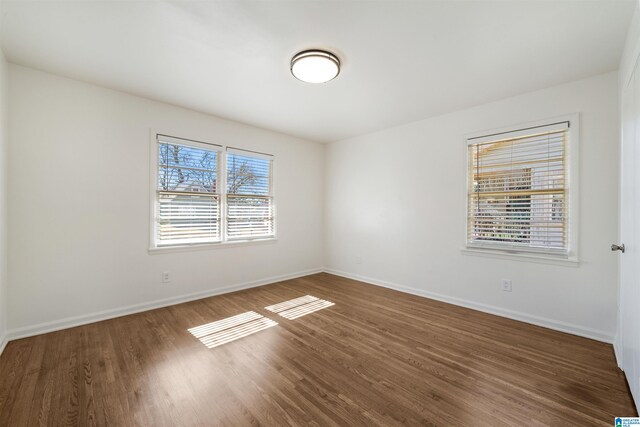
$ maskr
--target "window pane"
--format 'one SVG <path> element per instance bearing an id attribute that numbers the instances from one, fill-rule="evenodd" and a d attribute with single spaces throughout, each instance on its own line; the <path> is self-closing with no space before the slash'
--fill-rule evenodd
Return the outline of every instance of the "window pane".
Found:
<path id="1" fill-rule="evenodd" d="M 158 142 L 158 177 L 156 197 L 156 246 L 205 243 L 220 241 L 220 198 L 217 193 L 217 172 L 218 152 L 213 150 L 172 143 Z"/>
<path id="2" fill-rule="evenodd" d="M 274 232 L 273 225 L 273 200 L 271 196 L 271 182 L 272 160 L 254 156 L 249 153 L 245 154 L 227 153 L 227 239 L 246 239 L 272 236 Z"/>
<path id="3" fill-rule="evenodd" d="M 469 145 L 468 239 L 468 243 L 500 247 L 515 247 L 567 252 L 568 230 L 566 154 L 567 130 L 555 130 L 514 138 L 483 142 Z"/>
<path id="4" fill-rule="evenodd" d="M 158 154 L 158 189 L 164 191 L 185 191 L 217 193 L 217 150 L 208 150 L 175 144 L 160 143 Z"/>
<path id="5" fill-rule="evenodd" d="M 230 153 L 227 156 L 227 190 L 228 194 L 263 195 L 270 195 L 270 189 L 271 160 Z"/>
<path id="6" fill-rule="evenodd" d="M 229 239 L 242 238 L 246 238 L 262 236 L 269 236 L 273 234 L 272 199 L 269 197 L 252 197 L 234 196 L 228 195 L 227 200 L 228 211 L 227 220 L 227 231 Z"/>
<path id="7" fill-rule="evenodd" d="M 172 193 L 160 193 L 158 197 L 158 245 L 177 244 L 187 244 L 213 242 L 219 240 L 219 203 L 218 196 L 210 195 L 199 195 Z"/>

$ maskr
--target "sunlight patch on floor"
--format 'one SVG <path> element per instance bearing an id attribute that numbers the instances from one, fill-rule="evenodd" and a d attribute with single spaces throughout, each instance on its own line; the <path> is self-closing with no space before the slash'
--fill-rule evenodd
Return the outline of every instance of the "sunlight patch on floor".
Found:
<path id="1" fill-rule="evenodd" d="M 287 319 L 292 320 L 314 312 L 331 306 L 336 305 L 332 302 L 320 299 L 310 295 L 300 297 L 270 306 L 264 308 L 267 310 L 273 312 Z"/>
<path id="2" fill-rule="evenodd" d="M 251 311 L 230 317 L 214 322 L 188 329 L 191 334 L 200 340 L 203 344 L 209 348 L 213 348 L 247 336 L 252 334 L 277 325 L 278 323 L 255 312 Z"/>

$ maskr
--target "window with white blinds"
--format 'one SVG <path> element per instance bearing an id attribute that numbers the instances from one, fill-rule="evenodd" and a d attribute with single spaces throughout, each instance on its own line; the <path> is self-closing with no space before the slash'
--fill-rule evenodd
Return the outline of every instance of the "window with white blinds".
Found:
<path id="1" fill-rule="evenodd" d="M 192 245 L 274 237 L 273 193 L 272 182 L 273 156 L 230 148 L 199 142 L 157 134 L 154 148 L 156 160 L 154 172 L 155 192 L 153 200 L 152 247 L 162 247 Z"/>
<path id="2" fill-rule="evenodd" d="M 475 247 L 555 254 L 567 254 L 569 250 L 569 175 L 568 167 L 569 121 L 468 139 L 467 243 L 468 247 Z"/>
<path id="3" fill-rule="evenodd" d="M 216 242 L 221 240 L 220 229 L 220 199 L 218 177 L 219 147 L 158 135 L 158 166 L 156 200 L 156 245 L 161 246 Z"/>
<path id="4" fill-rule="evenodd" d="M 229 240 L 238 239 L 243 240 L 273 236 L 272 166 L 273 160 L 272 156 L 241 150 L 228 148 L 226 163 L 227 172 L 226 219 L 226 235 Z"/>

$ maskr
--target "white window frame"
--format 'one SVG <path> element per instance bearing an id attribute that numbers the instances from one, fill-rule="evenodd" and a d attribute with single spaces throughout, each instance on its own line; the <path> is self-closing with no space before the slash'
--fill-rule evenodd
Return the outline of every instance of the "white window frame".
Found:
<path id="1" fill-rule="evenodd" d="M 271 243 L 277 241 L 277 222 L 275 184 L 275 156 L 233 146 L 233 147 L 206 141 L 202 138 L 193 138 L 186 136 L 175 136 L 176 133 L 169 133 L 151 129 L 150 134 L 149 150 L 150 168 L 150 187 L 149 244 L 149 253 L 203 250 L 224 247 Z M 157 235 L 157 221 L 156 214 L 158 175 L 159 171 L 158 158 L 159 143 L 158 136 L 166 140 L 174 139 L 178 144 L 204 149 L 217 151 L 218 158 L 217 167 L 218 192 L 220 199 L 220 220 L 219 224 L 220 234 L 220 241 L 214 242 L 182 244 L 158 246 L 156 241 Z M 271 173 L 271 189 L 273 224 L 273 233 L 269 236 L 261 236 L 250 239 L 227 239 L 226 232 L 227 210 L 227 190 L 226 186 L 227 176 L 226 164 L 227 156 L 227 149 L 240 151 L 250 154 L 269 156 L 272 162 Z"/>
<path id="2" fill-rule="evenodd" d="M 463 254 L 524 261 L 573 266 L 578 266 L 579 262 L 579 192 L 579 157 L 580 135 L 580 115 L 576 113 L 532 122 L 475 132 L 465 135 L 463 147 L 465 152 L 463 157 L 465 161 L 464 206 Z M 501 248 L 489 245 L 485 246 L 474 244 L 469 244 L 467 231 L 469 226 L 468 203 L 469 163 L 468 144 L 486 137 L 503 134 L 511 134 L 515 136 L 525 135 L 535 128 L 549 126 L 563 122 L 569 123 L 566 157 L 567 157 L 568 207 L 569 216 L 567 224 L 568 228 L 567 252 L 557 253 L 557 251 L 531 248 Z"/>

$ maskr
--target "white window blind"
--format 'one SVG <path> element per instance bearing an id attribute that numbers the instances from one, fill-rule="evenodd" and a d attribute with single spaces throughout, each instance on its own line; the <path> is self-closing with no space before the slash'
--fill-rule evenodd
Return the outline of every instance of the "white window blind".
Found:
<path id="1" fill-rule="evenodd" d="M 158 166 L 156 200 L 156 246 L 194 244 L 221 241 L 220 224 L 220 201 L 218 173 L 219 154 L 216 146 L 188 141 L 161 135 L 158 135 Z"/>
<path id="2" fill-rule="evenodd" d="M 517 131 L 468 139 L 467 246 L 563 254 L 568 252 L 569 217 L 570 213 L 568 209 L 569 181 L 567 154 L 569 123 L 564 122 Z"/>
<path id="3" fill-rule="evenodd" d="M 226 203 L 227 207 L 226 224 L 226 235 L 229 240 L 238 239 L 244 240 L 274 236 L 273 215 L 272 174 L 273 159 L 271 156 L 247 151 L 228 148 L 226 161 L 227 175 L 227 188 Z"/>

